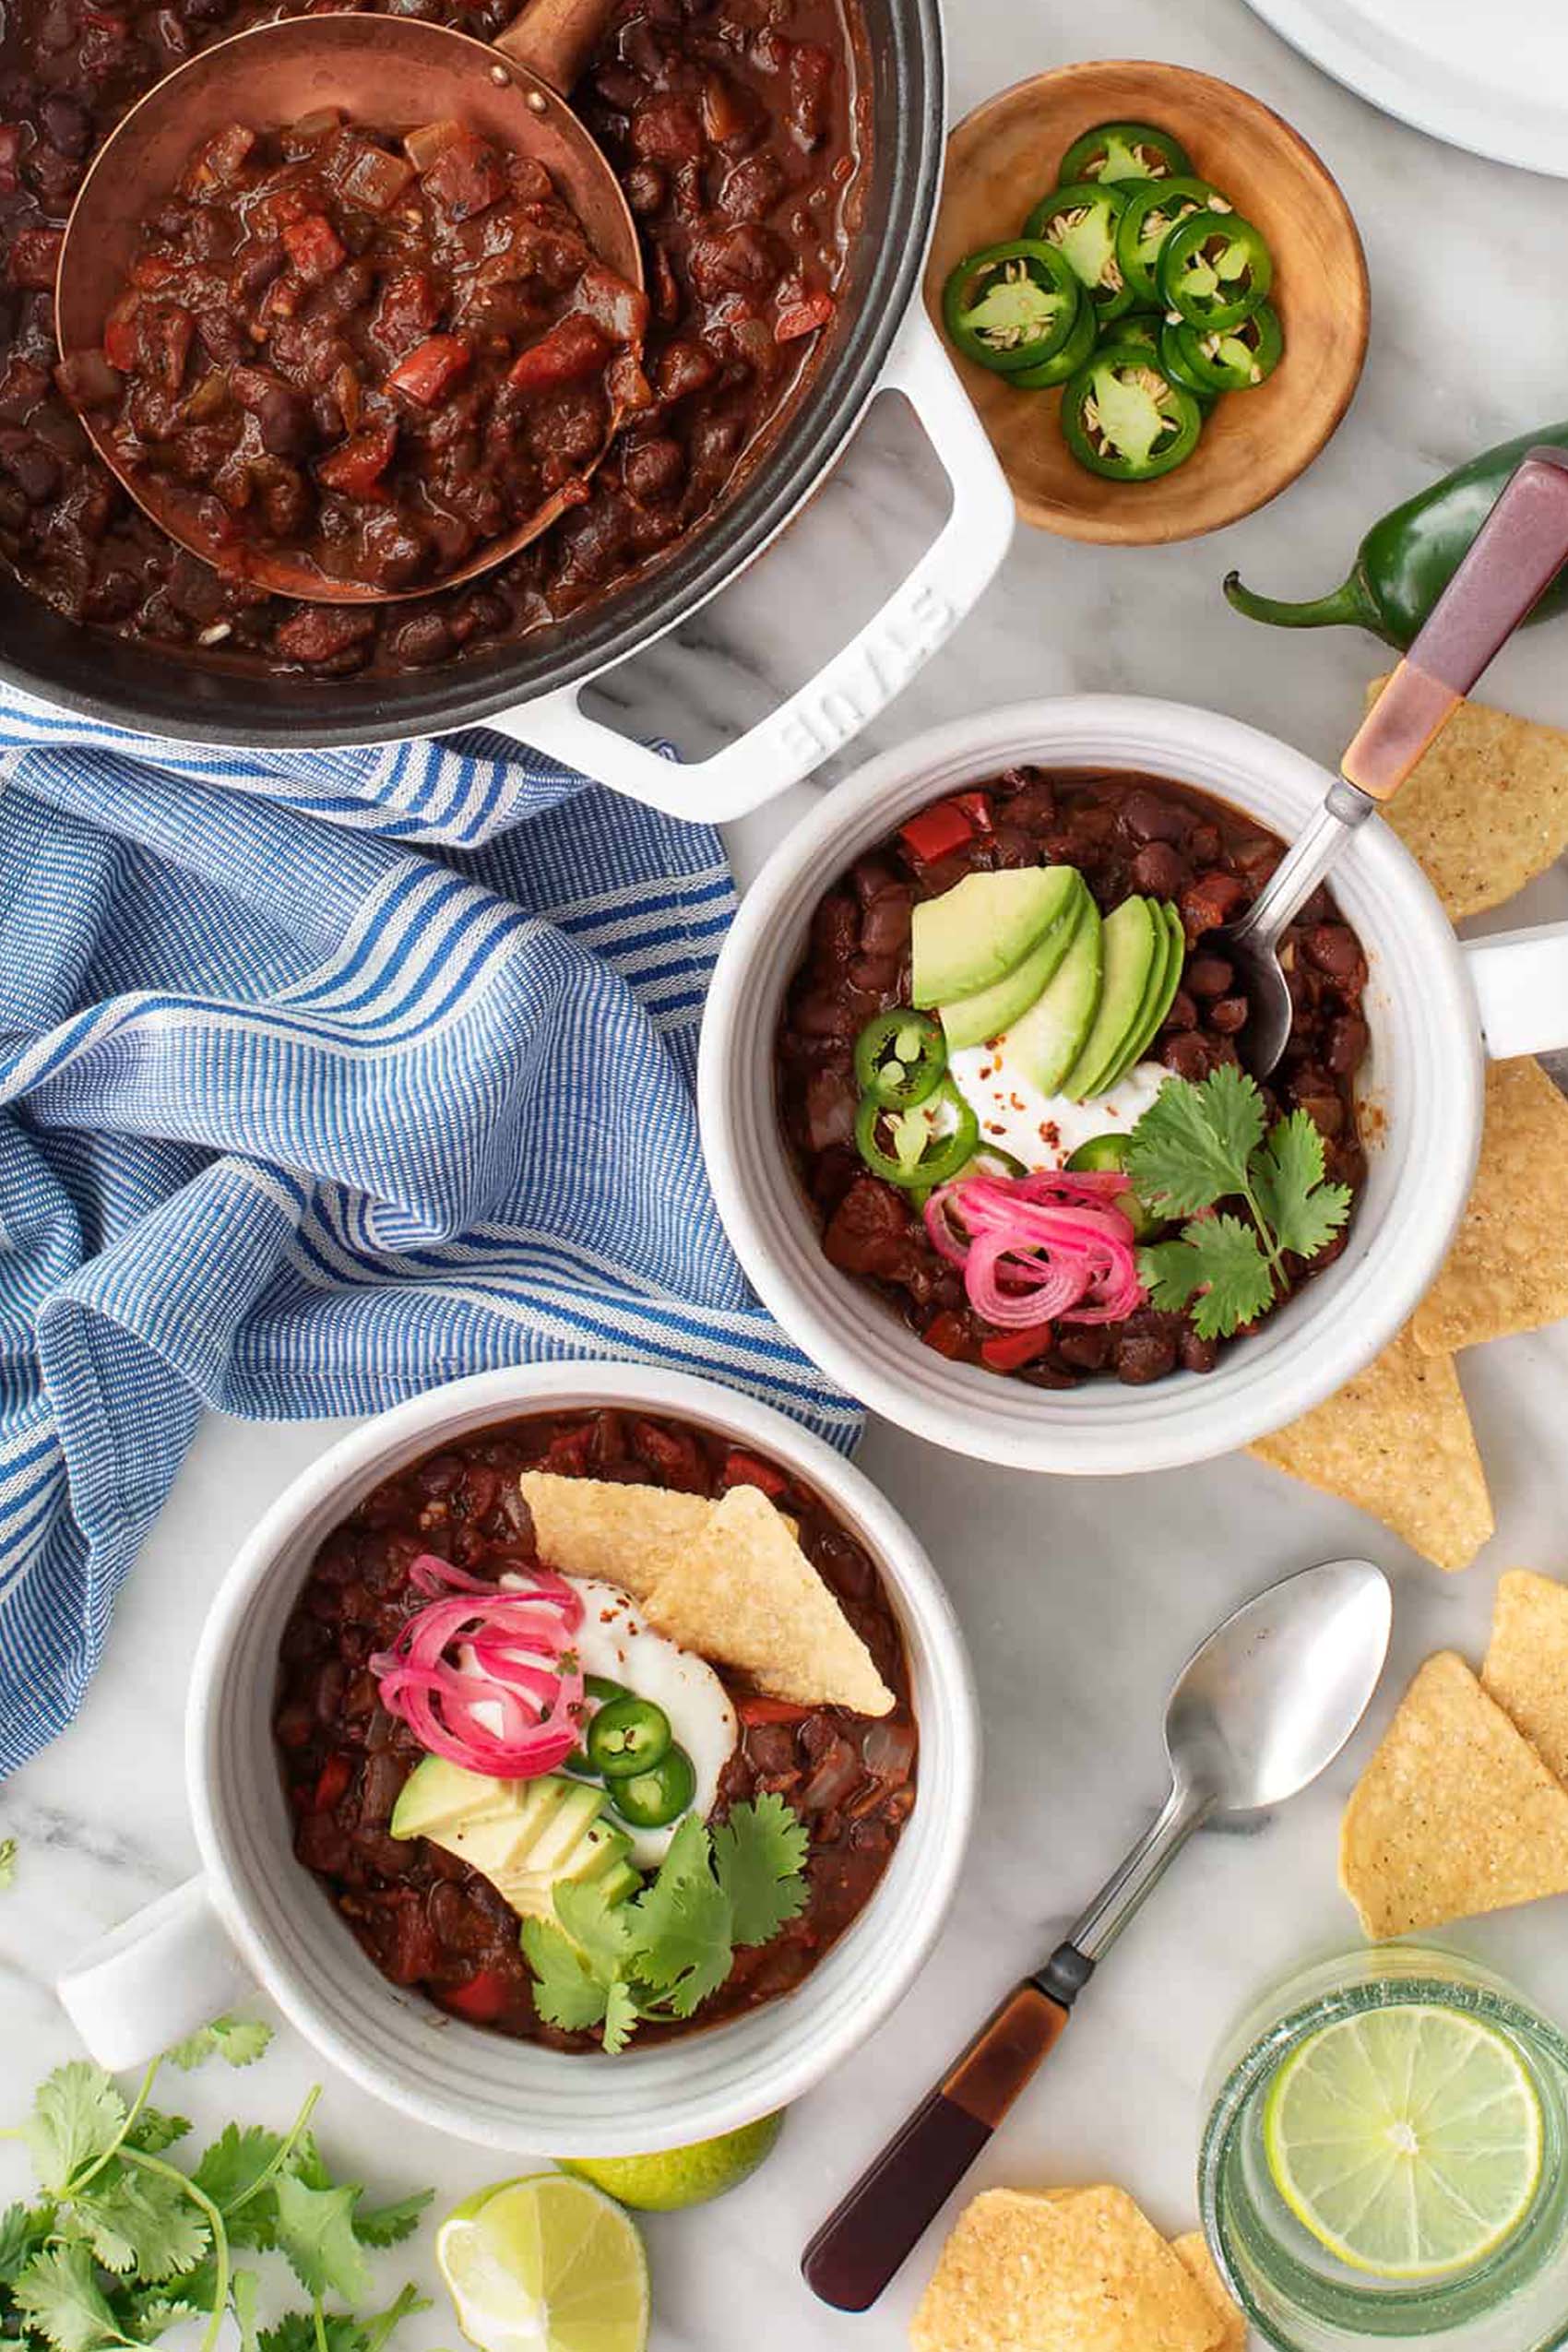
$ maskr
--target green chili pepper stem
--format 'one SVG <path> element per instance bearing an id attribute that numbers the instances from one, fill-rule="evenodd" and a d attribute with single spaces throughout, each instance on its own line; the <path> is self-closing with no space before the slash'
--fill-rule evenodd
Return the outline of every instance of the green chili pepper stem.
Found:
<path id="1" fill-rule="evenodd" d="M 1292 602 L 1271 600 L 1246 588 L 1234 570 L 1224 577 L 1223 591 L 1231 607 L 1250 619 L 1272 625 L 1293 628 L 1310 628 L 1346 624 L 1361 626 L 1394 646 L 1399 642 L 1389 631 L 1359 567 L 1336 589 L 1317 599 Z"/>

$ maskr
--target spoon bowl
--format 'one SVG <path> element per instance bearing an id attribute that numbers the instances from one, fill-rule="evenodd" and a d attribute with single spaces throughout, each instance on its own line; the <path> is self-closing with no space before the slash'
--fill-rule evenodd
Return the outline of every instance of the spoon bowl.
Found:
<path id="1" fill-rule="evenodd" d="M 1381 1676 L 1392 1626 L 1392 1597 L 1384 1575 L 1369 1561 L 1345 1558 L 1307 1569 L 1255 1597 L 1220 1624 L 1194 1654 L 1171 1691 L 1164 1736 L 1174 1784 L 1206 1801 L 1208 1818 L 1246 1816 L 1279 1804 L 1313 1781 L 1335 1758 L 1359 1722 Z"/>

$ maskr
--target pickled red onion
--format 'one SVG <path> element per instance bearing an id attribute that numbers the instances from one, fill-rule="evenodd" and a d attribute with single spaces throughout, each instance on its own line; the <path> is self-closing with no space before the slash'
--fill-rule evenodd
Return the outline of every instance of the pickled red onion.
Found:
<path id="1" fill-rule="evenodd" d="M 998 1330 L 1025 1330 L 1054 1321 L 1084 1324 L 1121 1321 L 1146 1301 L 1146 1294 L 1137 1276 L 1134 1226 L 1114 1201 L 1129 1185 L 1120 1171 L 1040 1171 L 1022 1178 L 963 1178 L 932 1192 L 923 1212 L 928 1234 L 939 1254 L 964 1271 L 966 1292 L 977 1314 Z"/>
<path id="2" fill-rule="evenodd" d="M 392 1647 L 369 1658 L 384 1706 L 408 1723 L 422 1746 L 475 1773 L 497 1778 L 527 1779 L 552 1772 L 577 1746 L 585 1681 L 571 1645 L 582 1618 L 582 1601 L 570 1585 L 547 1570 L 532 1571 L 528 1584 L 502 1588 L 427 1553 L 411 1563 L 408 1579 L 417 1591 L 435 1596 L 403 1625 Z"/>

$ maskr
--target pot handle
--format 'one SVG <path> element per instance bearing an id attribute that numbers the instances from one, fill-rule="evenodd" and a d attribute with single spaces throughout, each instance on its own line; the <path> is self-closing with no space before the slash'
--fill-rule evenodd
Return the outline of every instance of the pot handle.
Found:
<path id="1" fill-rule="evenodd" d="M 210 1899 L 205 1880 L 194 1878 L 137 1912 L 89 1948 L 56 1982 L 56 1992 L 95 2061 L 113 2071 L 142 2063 L 220 2014 L 255 1988 Z"/>
<path id="2" fill-rule="evenodd" d="M 909 399 L 952 484 L 952 511 L 939 534 L 904 580 L 847 647 L 756 726 L 706 761 L 674 763 L 584 714 L 576 684 L 488 719 L 485 724 L 671 815 L 716 823 L 739 817 L 796 783 L 869 724 L 945 641 L 988 586 L 1010 543 L 1016 517 L 1012 495 L 980 424 L 919 303 L 901 327 L 876 391 L 901 391 Z"/>
<path id="3" fill-rule="evenodd" d="M 1501 1060 L 1568 1047 L 1568 921 L 1464 941 L 1461 945 L 1475 992 L 1486 1053 L 1491 1059 Z"/>

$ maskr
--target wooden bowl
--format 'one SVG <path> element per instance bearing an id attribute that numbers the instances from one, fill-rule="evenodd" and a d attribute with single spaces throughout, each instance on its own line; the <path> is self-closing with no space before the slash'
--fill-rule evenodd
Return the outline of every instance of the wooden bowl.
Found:
<path id="1" fill-rule="evenodd" d="M 940 291 L 951 269 L 969 252 L 1018 233 L 1028 209 L 1055 184 L 1062 153 L 1080 133 L 1109 120 L 1141 120 L 1171 133 L 1190 153 L 1195 172 L 1222 189 L 1267 238 L 1277 265 L 1273 298 L 1284 327 L 1285 355 L 1265 386 L 1220 398 L 1207 418 L 1198 447 L 1182 468 L 1148 482 L 1115 482 L 1089 473 L 1070 456 L 1059 427 L 1060 393 L 1010 390 L 1004 378 L 950 351 L 1028 523 L 1068 538 L 1109 545 L 1167 544 L 1223 528 L 1274 498 L 1313 461 L 1346 412 L 1362 369 L 1368 337 L 1370 302 L 1365 259 L 1355 223 L 1338 186 L 1317 156 L 1284 120 L 1246 92 L 1204 74 L 1158 62 L 1075 63 L 1035 77 L 995 96 L 957 125 L 948 142 L 944 189 L 925 281 L 926 304 L 941 333 Z"/>

